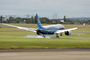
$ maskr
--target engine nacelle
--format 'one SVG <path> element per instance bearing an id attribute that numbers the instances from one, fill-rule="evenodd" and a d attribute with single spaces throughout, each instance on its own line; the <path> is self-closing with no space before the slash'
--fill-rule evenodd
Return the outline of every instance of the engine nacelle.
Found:
<path id="1" fill-rule="evenodd" d="M 66 35 L 68 36 L 71 35 L 71 31 L 66 31 L 65 34 Z"/>

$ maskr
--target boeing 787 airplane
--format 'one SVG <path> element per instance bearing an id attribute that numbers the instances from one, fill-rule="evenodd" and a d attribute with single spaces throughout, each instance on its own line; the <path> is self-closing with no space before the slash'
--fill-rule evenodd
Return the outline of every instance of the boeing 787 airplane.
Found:
<path id="1" fill-rule="evenodd" d="M 61 24 L 50 25 L 46 26 L 42 26 L 39 19 L 38 14 L 36 14 L 37 22 L 37 24 L 38 28 L 36 29 L 32 28 L 28 28 L 24 27 L 16 26 L 8 24 L 3 24 L 5 25 L 13 27 L 20 29 L 23 29 L 28 31 L 32 31 L 37 33 L 37 35 L 43 35 L 44 39 L 45 37 L 45 35 L 51 35 L 56 34 L 56 38 L 57 36 L 59 38 L 58 34 L 60 33 L 60 36 L 62 36 L 62 33 L 65 32 L 65 35 L 69 36 L 70 34 L 71 36 L 71 30 L 74 30 L 80 28 L 78 27 L 77 27 L 69 29 L 65 29 L 65 27 Z"/>

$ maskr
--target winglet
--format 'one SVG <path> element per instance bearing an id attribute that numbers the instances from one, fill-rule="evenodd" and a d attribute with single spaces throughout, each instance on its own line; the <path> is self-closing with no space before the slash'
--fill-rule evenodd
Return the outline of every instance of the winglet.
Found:
<path id="1" fill-rule="evenodd" d="M 36 14 L 37 21 L 38 29 L 44 29 L 42 26 L 38 16 L 38 14 Z"/>

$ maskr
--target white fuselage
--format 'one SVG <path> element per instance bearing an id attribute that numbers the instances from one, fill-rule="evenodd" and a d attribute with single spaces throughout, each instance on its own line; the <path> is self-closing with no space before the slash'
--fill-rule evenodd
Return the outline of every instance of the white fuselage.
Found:
<path id="1" fill-rule="evenodd" d="M 39 33 L 43 34 L 47 34 L 45 35 L 50 34 L 54 34 L 54 32 L 56 32 L 58 30 L 64 30 L 66 28 L 61 24 L 57 24 L 53 25 L 43 26 L 45 29 L 43 31 L 39 31 Z"/>

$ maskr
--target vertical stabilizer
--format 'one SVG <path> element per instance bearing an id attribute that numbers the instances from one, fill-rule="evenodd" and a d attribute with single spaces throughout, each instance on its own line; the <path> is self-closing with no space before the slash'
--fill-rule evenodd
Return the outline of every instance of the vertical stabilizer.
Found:
<path id="1" fill-rule="evenodd" d="M 44 29 L 42 26 L 38 16 L 38 14 L 36 14 L 37 21 L 38 29 Z"/>

